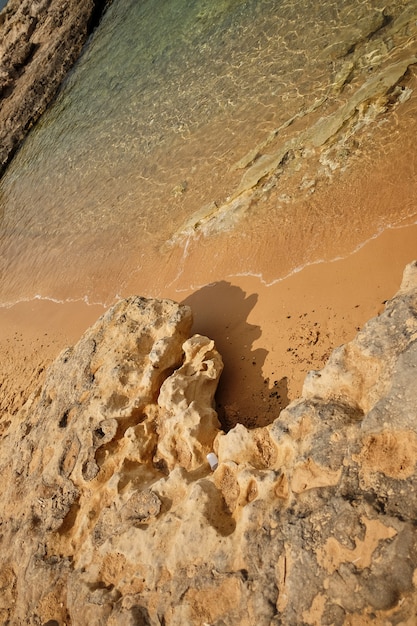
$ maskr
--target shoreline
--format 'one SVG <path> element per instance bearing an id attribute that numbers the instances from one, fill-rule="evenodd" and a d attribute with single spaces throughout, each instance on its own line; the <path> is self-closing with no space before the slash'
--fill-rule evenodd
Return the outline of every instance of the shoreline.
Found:
<path id="1" fill-rule="evenodd" d="M 417 225 L 388 230 L 362 245 L 357 251 L 342 259 L 309 265 L 271 286 L 264 286 L 257 277 L 236 276 L 179 294 L 174 287 L 168 288 L 162 296 L 191 305 L 194 317 L 193 332 L 205 334 L 214 340 L 225 364 L 217 395 L 218 408 L 224 427 L 229 428 L 240 422 L 250 427 L 263 426 L 277 418 L 281 410 L 300 395 L 304 379 L 308 371 L 322 368 L 334 348 L 351 340 L 364 324 L 383 310 L 384 302 L 394 296 L 399 287 L 405 265 L 417 257 Z M 60 304 L 45 300 L 36 300 L 0 310 L 2 364 L 0 370 L 0 408 L 5 414 L 17 411 L 42 381 L 45 369 L 64 348 L 75 343 L 106 309 L 101 306 L 75 302 Z"/>
<path id="2" fill-rule="evenodd" d="M 221 3 L 181 3 L 115 5 L 107 24 L 67 83 L 69 90 L 26 143 L 1 182 L 0 437 L 3 444 L 1 623 L 26 623 L 28 614 L 38 624 L 89 623 L 243 624 L 264 623 L 410 623 L 417 612 L 417 386 L 417 176 L 414 139 L 417 128 L 417 5 L 311 5 L 302 16 L 296 4 L 254 3 L 244 7 L 228 0 Z M 17 11 L 14 21 L 8 8 L 0 14 L 11 62 L 0 75 L 14 125 L 0 154 L 0 172 L 23 134 L 14 105 L 20 99 L 28 115 L 40 114 L 98 13 L 113 1 L 8 0 Z M 30 83 L 46 71 L 48 86 L 35 95 Z"/>
<path id="3" fill-rule="evenodd" d="M 387 230 L 344 259 L 311 265 L 270 287 L 262 287 L 257 279 L 245 277 L 236 278 L 228 289 L 230 294 L 235 290 L 234 302 L 247 310 L 246 319 L 237 319 L 232 335 L 228 335 L 225 320 L 233 306 L 233 297 L 229 297 L 223 311 L 217 312 L 219 299 L 213 296 L 217 288 L 208 287 L 183 300 L 192 306 L 195 318 L 194 330 L 213 338 L 225 361 L 225 369 L 221 378 L 217 397 L 220 404 L 228 407 L 228 425 L 233 426 L 236 420 L 251 426 L 260 426 L 273 421 L 287 404 L 300 396 L 303 383 L 308 371 L 322 368 L 333 349 L 351 340 L 365 323 L 382 312 L 384 305 L 399 290 L 404 266 L 416 258 L 417 226 L 410 226 L 402 229 Z M 228 292 L 223 284 L 223 295 Z"/>

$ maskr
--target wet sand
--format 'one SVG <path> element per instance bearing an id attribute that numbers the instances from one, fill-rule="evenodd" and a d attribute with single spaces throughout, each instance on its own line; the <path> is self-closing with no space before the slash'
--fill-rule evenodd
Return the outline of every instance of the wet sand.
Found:
<path id="1" fill-rule="evenodd" d="M 281 409 L 301 394 L 303 381 L 308 371 L 322 367 L 335 347 L 352 339 L 359 328 L 383 309 L 384 301 L 392 297 L 399 288 L 404 266 L 417 257 L 417 225 L 388 230 L 345 259 L 312 265 L 269 287 L 262 284 L 257 278 L 236 277 L 231 281 L 220 281 L 182 296 L 183 301 L 192 307 L 194 314 L 194 331 L 213 337 L 226 364 L 217 395 L 219 410 L 224 426 L 228 428 L 239 422 L 251 427 L 267 424 L 278 417 Z M 3 422 L 9 413 L 15 413 L 42 381 L 47 366 L 63 348 L 76 342 L 82 334 L 104 311 L 104 307 L 87 305 L 83 303 L 60 304 L 44 301 L 34 301 L 0 310 L 1 337 L 0 408 Z M 179 299 L 173 288 L 166 296 Z"/>
<path id="2" fill-rule="evenodd" d="M 263 425 L 274 420 L 285 406 L 301 394 L 303 381 L 308 371 L 322 368 L 333 349 L 351 340 L 364 324 L 383 310 L 384 303 L 398 291 L 404 266 L 416 257 L 417 225 L 406 228 L 386 231 L 346 259 L 313 265 L 270 287 L 264 287 L 256 278 L 239 278 L 230 283 L 225 281 L 203 288 L 184 300 L 193 307 L 195 319 L 195 331 L 213 337 L 224 359 L 225 366 L 218 392 L 218 401 L 226 414 L 226 426 L 241 422 L 251 426 Z"/>
<path id="3" fill-rule="evenodd" d="M 264 269 L 262 278 L 238 275 L 244 241 L 235 236 L 233 231 L 207 243 L 197 239 L 185 258 L 181 246 L 169 261 L 164 257 L 151 272 L 125 270 L 122 296 L 136 294 L 151 297 L 166 297 L 189 304 L 194 311 L 194 331 L 213 337 L 225 364 L 217 396 L 219 413 L 226 429 L 239 422 L 254 427 L 272 422 L 287 404 L 301 394 L 303 381 L 308 371 L 322 368 L 334 348 L 352 339 L 363 325 L 382 310 L 384 301 L 391 298 L 399 288 L 404 266 L 417 258 L 417 225 L 413 225 L 416 215 L 417 180 L 415 162 L 415 138 L 417 99 L 414 95 L 387 120 L 369 130 L 351 167 L 327 183 L 317 187 L 314 194 L 291 208 L 302 217 L 313 213 L 315 222 L 308 223 L 311 229 L 322 229 L 316 239 L 321 245 L 319 258 L 332 259 L 343 244 L 342 259 L 316 263 L 273 283 L 270 278 L 283 276 L 279 258 L 290 248 L 296 259 L 303 254 L 305 242 L 297 240 L 297 227 L 293 224 L 292 237 L 279 246 L 266 222 L 259 227 L 257 242 L 243 250 L 246 259 L 257 254 L 256 265 Z M 105 310 L 104 306 L 88 306 L 83 301 L 66 304 L 36 300 L 0 309 L 0 421 L 6 421 L 9 413 L 15 413 L 42 381 L 47 366 L 63 348 L 76 342 L 82 334 Z M 102 292 L 113 293 L 111 269 L 102 263 Z M 384 231 L 354 252 L 349 252 L 378 230 Z M 272 206 L 280 192 L 278 188 L 267 200 Z M 383 230 L 387 223 L 395 223 L 399 227 Z M 302 202 L 310 202 L 310 207 L 303 206 Z"/>

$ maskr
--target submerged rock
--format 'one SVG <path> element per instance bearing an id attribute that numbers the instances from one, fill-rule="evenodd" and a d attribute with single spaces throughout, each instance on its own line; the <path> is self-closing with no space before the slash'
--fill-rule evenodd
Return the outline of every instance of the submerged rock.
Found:
<path id="1" fill-rule="evenodd" d="M 31 127 L 45 110 L 55 95 L 63 79 L 78 57 L 87 38 L 99 15 L 110 1 L 106 0 L 43 0 L 34 2 L 30 0 L 9 0 L 0 15 L 0 175 Z"/>
<path id="2" fill-rule="evenodd" d="M 271 426 L 250 430 L 239 424 L 227 433 L 222 431 L 214 408 L 214 394 L 223 363 L 211 340 L 191 333 L 191 310 L 167 300 L 125 299 L 113 307 L 88 331 L 74 348 L 64 351 L 49 370 L 44 386 L 30 399 L 0 442 L 1 476 L 1 523 L 0 622 L 11 624 L 47 624 L 51 619 L 60 624 L 242 625 L 265 624 L 414 624 L 417 607 L 417 479 L 417 263 L 407 267 L 401 288 L 380 316 L 370 321 L 352 342 L 335 350 L 323 370 L 308 374 L 301 398 L 285 409 Z M 206 458 L 212 451 L 219 459 L 213 472 Z"/>

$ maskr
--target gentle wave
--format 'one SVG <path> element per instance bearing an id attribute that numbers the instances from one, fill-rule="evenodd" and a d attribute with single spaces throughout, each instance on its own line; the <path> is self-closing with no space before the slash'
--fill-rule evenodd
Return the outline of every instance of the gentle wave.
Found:
<path id="1" fill-rule="evenodd" d="M 262 272 L 239 272 L 227 274 L 225 277 L 226 279 L 239 278 L 252 278 L 256 279 L 265 287 L 271 287 L 284 281 L 301 272 L 309 267 L 329 263 L 340 262 L 353 256 L 357 253 L 372 241 L 376 240 L 386 232 L 390 230 L 397 230 L 406 229 L 417 224 L 417 219 L 406 225 L 391 225 L 383 228 L 359 244 L 347 254 L 335 256 L 331 258 L 321 258 L 303 264 L 294 268 L 289 272 L 271 281 L 265 280 Z M 218 281 L 211 281 L 211 282 L 199 284 L 191 284 L 184 288 L 175 288 L 176 293 L 185 293 L 191 291 L 196 291 L 208 286 L 214 285 Z M 176 280 L 180 278 L 181 272 L 176 276 Z M 416 249 L 416 259 L 417 257 L 417 247 Z"/>
<path id="2" fill-rule="evenodd" d="M 108 307 L 118 290 L 140 292 L 155 279 L 158 293 L 176 287 L 179 294 L 202 285 L 179 285 L 190 265 L 189 255 L 197 229 L 209 256 L 215 257 L 218 236 L 229 236 L 241 251 L 240 263 L 219 269 L 229 276 L 254 276 L 268 287 L 335 253 L 340 238 L 342 256 L 345 242 L 338 229 L 329 249 L 324 251 L 321 224 L 353 220 L 359 243 L 353 252 L 363 246 L 374 227 L 365 211 L 355 210 L 355 215 L 325 214 L 307 204 L 297 215 L 289 190 L 299 189 L 311 198 L 317 182 L 330 185 L 335 166 L 340 171 L 361 152 L 356 134 L 368 126 L 370 135 L 378 125 L 379 116 L 410 95 L 406 73 L 407 64 L 416 58 L 417 7 L 392 0 L 389 17 L 377 1 L 339 0 L 335 3 L 272 3 L 268 0 L 222 0 L 210 4 L 204 0 L 143 3 L 121 0 L 112 5 L 54 104 L 27 138 L 0 185 L 0 271 L 2 279 L 3 308 L 34 300 L 47 300 L 61 304 L 77 302 Z M 258 262 L 255 251 L 265 245 L 265 233 L 287 252 L 292 242 L 300 242 L 300 250 L 292 246 L 290 259 L 276 254 L 270 268 Z M 211 284 L 214 273 L 202 272 L 189 282 Z M 374 224 L 389 223 L 389 202 Z M 171 254 L 180 261 L 167 272 Z M 70 294 L 71 298 L 56 298 L 56 294 Z M 254 243 L 245 248 L 245 236 Z M 379 89 L 390 98 L 380 99 Z"/>
<path id="3" fill-rule="evenodd" d="M 105 310 L 110 306 L 102 302 L 96 301 L 90 301 L 90 298 L 87 296 L 76 298 L 59 299 L 51 296 L 44 296 L 37 294 L 32 297 L 26 297 L 14 300 L 15 301 L 0 302 L 0 308 L 5 308 L 9 309 L 20 304 L 33 302 L 40 301 L 51 302 L 55 304 L 61 304 L 63 305 L 73 303 L 83 303 L 88 306 L 102 306 Z M 121 300 L 120 296 L 115 296 L 114 301 Z"/>

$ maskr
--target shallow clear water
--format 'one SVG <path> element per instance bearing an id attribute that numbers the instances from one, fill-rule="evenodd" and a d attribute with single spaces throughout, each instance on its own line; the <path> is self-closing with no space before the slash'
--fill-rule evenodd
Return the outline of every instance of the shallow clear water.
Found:
<path id="1" fill-rule="evenodd" d="M 158 293 L 178 278 L 191 245 L 204 251 L 218 269 L 205 274 L 200 271 L 196 281 L 221 279 L 222 254 L 234 254 L 234 273 L 267 273 L 270 281 L 320 257 L 323 232 L 311 226 L 324 220 L 314 202 L 294 206 L 294 188 L 307 197 L 342 164 L 342 149 L 349 154 L 354 127 L 375 120 L 362 102 L 335 133 L 334 154 L 316 143 L 320 117 L 335 116 L 372 75 L 415 53 L 416 3 L 343 0 L 319 3 L 282 0 L 151 0 L 115 0 L 55 102 L 28 137 L 0 184 L 0 269 L 2 305 L 37 296 L 60 299 L 77 298 L 108 302 L 127 289 L 139 292 L 153 283 Z M 263 267 L 260 253 L 266 231 L 279 245 L 269 268 Z M 285 156 L 262 173 L 262 158 L 276 155 L 287 145 Z M 333 239 L 337 222 L 344 217 L 337 213 L 325 216 Z M 301 244 L 293 254 L 278 254 L 296 238 Z M 360 234 L 364 211 L 350 217 Z M 377 222 L 372 228 L 389 226 L 390 216 Z M 401 220 L 414 210 L 405 206 Z M 373 233 L 364 228 L 364 239 Z M 207 214 L 214 216 L 205 227 Z"/>

